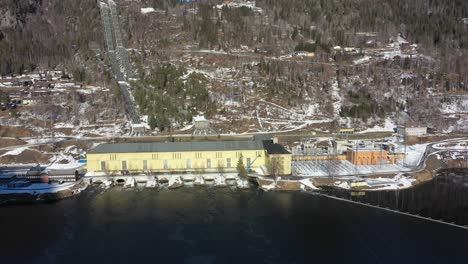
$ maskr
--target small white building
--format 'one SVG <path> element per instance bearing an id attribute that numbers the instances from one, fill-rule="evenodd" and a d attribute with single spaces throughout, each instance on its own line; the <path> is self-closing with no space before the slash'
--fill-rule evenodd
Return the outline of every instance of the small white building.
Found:
<path id="1" fill-rule="evenodd" d="M 38 102 L 37 99 L 33 98 L 23 98 L 22 102 L 24 106 L 25 105 L 30 105 L 32 106 L 37 105 Z"/>
<path id="2" fill-rule="evenodd" d="M 202 115 L 198 115 L 193 117 L 193 122 L 196 130 L 197 129 L 209 129 L 210 124 L 208 120 Z"/>
<path id="3" fill-rule="evenodd" d="M 132 133 L 145 133 L 147 129 L 147 124 L 140 123 L 136 123 L 131 125 Z"/>
<path id="4" fill-rule="evenodd" d="M 202 115 L 196 115 L 198 116 L 194 116 L 193 119 L 194 130 L 192 134 L 195 135 L 204 135 L 215 134 L 215 132 L 211 129 L 209 120 L 208 120 Z"/>
<path id="5" fill-rule="evenodd" d="M 406 123 L 405 125 L 401 125 L 397 127 L 397 133 L 400 135 L 405 136 L 403 135 L 410 136 L 422 136 L 427 134 L 427 126 L 423 126 L 418 123 L 414 122 L 409 122 L 411 123 Z"/>

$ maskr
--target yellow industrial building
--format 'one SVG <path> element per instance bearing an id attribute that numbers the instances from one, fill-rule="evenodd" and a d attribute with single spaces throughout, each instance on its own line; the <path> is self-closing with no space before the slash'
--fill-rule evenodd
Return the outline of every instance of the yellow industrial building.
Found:
<path id="1" fill-rule="evenodd" d="M 338 130 L 338 133 L 341 134 L 353 134 L 355 133 L 355 129 L 353 128 L 342 128 Z"/>
<path id="2" fill-rule="evenodd" d="M 216 172 L 235 172 L 238 161 L 242 157 L 244 166 L 248 169 L 262 169 L 266 174 L 291 175 L 291 154 L 282 145 L 276 144 L 269 140 L 247 140 L 243 141 L 214 141 L 192 142 L 172 142 L 128 143 L 102 144 L 87 152 L 87 172 L 104 172 L 110 175 L 115 175 L 123 173 L 182 173 L 189 172 L 193 173 Z"/>

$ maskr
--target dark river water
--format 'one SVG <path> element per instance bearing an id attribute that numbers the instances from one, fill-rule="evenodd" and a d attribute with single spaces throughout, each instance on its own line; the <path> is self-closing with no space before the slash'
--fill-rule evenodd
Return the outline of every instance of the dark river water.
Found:
<path id="1" fill-rule="evenodd" d="M 255 189 L 247 190 L 237 190 L 202 187 L 183 188 L 175 190 L 138 189 L 124 190 L 114 188 L 104 192 L 95 186 L 85 192 L 71 199 L 48 204 L 9 206 L 0 207 L 0 263 L 233 263 L 468 263 L 468 230 L 426 221 L 306 193 L 291 193 L 263 192 Z M 446 204 L 439 200 L 447 194 L 429 184 L 418 187 L 412 191 L 425 194 L 417 198 L 431 200 L 420 204 Z M 453 214 L 466 213 L 467 203 L 451 207 Z M 466 201 L 466 188 L 465 195 L 453 194 L 458 201 Z M 387 195 L 389 200 L 395 197 L 386 193 L 380 197 Z M 377 199 L 374 194 L 367 199 Z"/>

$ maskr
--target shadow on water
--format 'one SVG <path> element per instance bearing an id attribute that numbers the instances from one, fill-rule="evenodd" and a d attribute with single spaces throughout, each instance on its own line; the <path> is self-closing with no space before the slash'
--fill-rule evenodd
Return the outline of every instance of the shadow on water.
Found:
<path id="1" fill-rule="evenodd" d="M 327 193 L 336 196 L 386 208 L 393 209 L 439 220 L 460 225 L 468 225 L 468 169 L 452 169 L 441 171 L 432 181 L 421 184 L 413 188 L 400 190 L 377 191 L 365 192 L 365 194 L 358 192 L 352 192 L 341 190 L 327 190 Z"/>
<path id="2" fill-rule="evenodd" d="M 2 263 L 133 263 L 137 262 L 152 263 L 308 263 L 312 261 L 322 263 L 466 263 L 465 247 L 468 243 L 466 231 L 434 223 L 305 193 L 290 193 L 264 192 L 255 188 L 248 190 L 194 186 L 175 190 L 153 189 L 130 189 L 112 188 L 104 192 L 98 187 L 92 187 L 74 198 L 51 204 L 0 207 L 2 227 L 10 229 L 0 238 L 0 254 Z M 429 210 L 433 200 L 442 199 L 446 196 L 453 201 L 467 198 L 456 193 L 444 181 L 451 179 L 460 185 L 458 176 L 448 175 L 429 184 L 418 186 L 412 194 L 411 190 L 401 191 L 396 200 L 394 192 L 379 192 L 357 198 L 392 206 L 397 206 L 417 211 Z M 439 201 L 431 212 L 443 212 L 446 203 Z M 454 206 L 450 212 L 458 214 L 460 208 Z"/>

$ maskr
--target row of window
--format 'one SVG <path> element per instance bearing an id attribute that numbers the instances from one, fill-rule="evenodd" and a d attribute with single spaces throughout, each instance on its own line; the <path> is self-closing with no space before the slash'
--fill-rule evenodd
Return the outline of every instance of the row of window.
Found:
<path id="1" fill-rule="evenodd" d="M 192 163 L 190 159 L 186 159 L 186 166 L 187 170 L 192 168 Z M 226 161 L 226 168 L 231 168 L 232 166 L 231 158 L 227 158 Z M 169 161 L 167 160 L 163 160 L 163 168 L 165 169 L 169 169 Z M 147 160 L 143 160 L 143 169 L 144 171 L 148 170 L 148 162 Z M 212 166 L 211 159 L 207 159 L 206 162 L 206 168 L 210 169 Z M 127 161 L 123 160 L 121 164 L 122 164 L 122 170 L 127 170 Z M 106 163 L 105 161 L 101 161 L 101 169 L 102 171 L 106 171 Z M 247 157 L 247 167 L 251 167 L 251 159 Z M 224 167 L 223 164 L 218 164 L 218 167 Z"/>
<path id="2" fill-rule="evenodd" d="M 182 157 L 181 153 L 173 153 L 172 156 L 173 159 L 181 159 L 181 155 Z"/>
<path id="3" fill-rule="evenodd" d="M 182 153 L 173 153 L 172 155 L 172 159 L 182 159 Z M 204 158 L 203 157 L 202 152 L 196 152 L 195 154 L 195 158 L 198 159 Z M 219 159 L 223 158 L 223 153 L 221 152 L 216 152 L 215 155 L 216 158 Z M 152 153 L 151 159 L 155 160 L 159 159 L 159 157 L 158 153 Z M 117 159 L 117 155 L 113 154 L 110 154 L 110 160 L 115 160 Z M 260 157 L 262 156 L 262 152 L 260 151 L 256 151 L 256 157 Z M 238 158 L 241 156 L 241 152 L 236 152 L 236 158 Z"/>
<path id="4" fill-rule="evenodd" d="M 364 156 L 358 156 L 357 159 L 383 159 L 387 158 L 387 159 L 391 157 L 388 156 L 375 156 L 371 157 L 369 156 L 362 157 Z"/>

